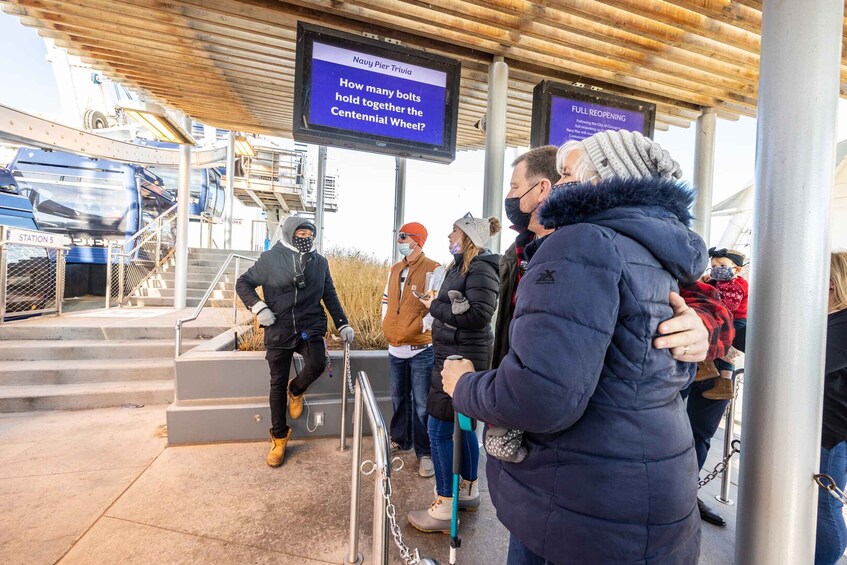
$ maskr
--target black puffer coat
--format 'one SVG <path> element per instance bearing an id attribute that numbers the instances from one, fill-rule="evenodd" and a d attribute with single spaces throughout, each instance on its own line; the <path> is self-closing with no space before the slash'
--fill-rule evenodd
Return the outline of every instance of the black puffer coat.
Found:
<path id="1" fill-rule="evenodd" d="M 443 391 L 441 372 L 445 359 L 451 355 L 460 355 L 472 361 L 476 370 L 485 370 L 490 367 L 494 337 L 491 322 L 496 307 L 499 288 L 499 255 L 484 250 L 470 264 L 468 272 L 464 274 L 459 272 L 463 259 L 463 254 L 456 254 L 453 266 L 448 269 L 438 295 L 429 308 L 434 320 L 432 332 L 435 360 L 431 387 L 427 402 L 427 413 L 441 420 L 452 422 L 454 417 L 451 398 Z M 454 316 L 448 294 L 449 290 L 458 290 L 467 298 L 470 308 L 462 314 Z"/>

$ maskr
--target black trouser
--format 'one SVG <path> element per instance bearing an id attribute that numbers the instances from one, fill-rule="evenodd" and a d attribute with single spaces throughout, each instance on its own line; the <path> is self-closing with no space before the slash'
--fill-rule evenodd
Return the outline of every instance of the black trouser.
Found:
<path id="1" fill-rule="evenodd" d="M 293 349 L 268 349 L 266 353 L 266 359 L 269 365 L 270 373 L 270 390 L 269 401 L 270 405 L 273 436 L 279 438 L 283 437 L 289 432 L 286 418 L 288 382 L 292 358 L 295 352 L 301 355 L 304 360 L 304 366 L 291 383 L 291 393 L 296 396 L 303 394 L 307 389 L 323 372 L 326 366 L 325 349 L 323 337 L 311 337 L 308 341 L 300 340 Z"/>

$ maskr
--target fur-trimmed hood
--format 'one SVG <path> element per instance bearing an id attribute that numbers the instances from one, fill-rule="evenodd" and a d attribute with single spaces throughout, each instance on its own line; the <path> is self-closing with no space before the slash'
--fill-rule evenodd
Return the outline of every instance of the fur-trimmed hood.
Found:
<path id="1" fill-rule="evenodd" d="M 607 227 L 635 240 L 648 249 L 674 277 L 686 283 L 692 282 L 702 274 L 709 262 L 705 244 L 699 236 L 688 228 L 692 218 L 689 208 L 694 201 L 694 192 L 685 183 L 674 180 L 644 179 L 611 179 L 597 184 L 583 183 L 572 188 L 564 187 L 555 190 L 539 210 L 539 220 L 547 229 L 582 223 L 589 223 Z"/>

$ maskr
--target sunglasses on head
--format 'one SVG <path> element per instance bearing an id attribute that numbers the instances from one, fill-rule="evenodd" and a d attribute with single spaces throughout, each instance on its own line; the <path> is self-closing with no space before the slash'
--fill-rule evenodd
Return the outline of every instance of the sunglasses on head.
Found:
<path id="1" fill-rule="evenodd" d="M 421 236 L 421 234 L 417 234 L 401 232 L 398 235 L 399 239 L 404 240 L 413 236 Z"/>

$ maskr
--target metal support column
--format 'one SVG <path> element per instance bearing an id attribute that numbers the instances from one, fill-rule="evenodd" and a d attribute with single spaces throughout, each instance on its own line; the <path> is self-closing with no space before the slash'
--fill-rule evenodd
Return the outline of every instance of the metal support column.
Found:
<path id="1" fill-rule="evenodd" d="M 177 227 L 175 257 L 174 308 L 181 309 L 186 307 L 188 256 L 189 206 L 189 199 L 191 164 L 191 145 L 183 144 L 180 148 L 178 196 L 177 201 Z M 186 115 L 183 119 L 183 128 L 187 131 L 191 131 L 191 119 Z"/>
<path id="2" fill-rule="evenodd" d="M 402 226 L 405 224 L 405 203 L 406 181 L 406 158 L 402 157 L 395 157 L 396 164 L 395 169 L 395 193 L 394 216 L 394 237 L 392 245 L 394 262 L 400 262 L 401 258 L 397 241 L 397 234 Z"/>
<path id="3" fill-rule="evenodd" d="M 502 219 L 506 136 L 506 120 L 508 77 L 508 66 L 501 57 L 496 57 L 490 68 L 488 80 L 489 84 L 486 118 L 486 139 L 483 208 L 484 217 L 494 216 Z M 500 252 L 500 235 L 491 238 L 490 249 L 495 252 Z"/>
<path id="4" fill-rule="evenodd" d="M 325 197 L 325 186 L 326 170 L 327 150 L 326 146 L 320 146 L 318 158 L 318 170 L 315 218 L 315 224 L 317 231 L 315 235 L 317 252 L 323 254 L 324 219 Z"/>
<path id="5" fill-rule="evenodd" d="M 235 148 L 235 132 L 230 131 L 227 138 L 226 178 L 224 220 L 224 249 L 232 249 L 232 233 L 233 219 L 234 197 Z"/>
<path id="6" fill-rule="evenodd" d="M 842 0 L 820 0 L 813 2 L 767 2 L 763 12 L 760 73 L 753 242 L 756 260 L 752 263 L 744 404 L 735 563 L 750 565 L 792 565 L 813 562 L 818 488 L 812 478 L 819 464 L 829 263 L 829 222 L 834 176 L 836 131 L 844 4 Z M 799 259 L 804 268 L 796 269 Z"/>
<path id="7" fill-rule="evenodd" d="M 698 233 L 709 246 L 710 242 L 710 232 L 714 169 L 716 114 L 713 108 L 704 108 L 696 123 L 696 130 L 694 164 L 694 187 L 696 191 L 696 198 L 694 206 L 694 219 L 692 227 L 694 231 Z"/>

